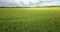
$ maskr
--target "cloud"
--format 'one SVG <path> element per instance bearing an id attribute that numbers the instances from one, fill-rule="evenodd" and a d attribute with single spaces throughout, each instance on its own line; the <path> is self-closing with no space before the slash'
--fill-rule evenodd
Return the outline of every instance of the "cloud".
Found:
<path id="1" fill-rule="evenodd" d="M 0 0 L 0 7 L 17 7 L 15 6 L 19 7 L 23 7 L 27 6 L 25 7 L 36 6 L 49 6 L 56 5 L 60 5 L 60 0 L 51 0 L 49 3 L 49 0 L 35 0 L 37 1 L 33 0 L 28 0 L 30 1 L 26 0 L 25 1 L 19 0 Z"/>

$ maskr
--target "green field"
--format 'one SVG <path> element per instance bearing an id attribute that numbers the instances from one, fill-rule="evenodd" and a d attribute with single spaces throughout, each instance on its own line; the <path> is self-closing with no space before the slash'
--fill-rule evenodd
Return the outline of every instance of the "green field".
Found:
<path id="1" fill-rule="evenodd" d="M 60 8 L 0 8 L 0 32 L 60 32 Z"/>

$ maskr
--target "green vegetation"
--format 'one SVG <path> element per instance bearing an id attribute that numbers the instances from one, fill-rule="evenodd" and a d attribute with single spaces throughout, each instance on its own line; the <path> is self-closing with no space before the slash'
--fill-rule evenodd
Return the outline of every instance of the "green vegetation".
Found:
<path id="1" fill-rule="evenodd" d="M 0 8 L 0 32 L 60 32 L 60 8 Z"/>
<path id="2" fill-rule="evenodd" d="M 47 7 L 52 8 L 58 8 L 59 7 L 60 9 L 60 6 L 56 6 L 52 5 L 54 6 L 36 6 L 36 8 L 49 8 Z"/>
<path id="3" fill-rule="evenodd" d="M 59 7 L 60 8 L 59 4 L 58 6 L 51 5 L 53 6 L 39 6 L 27 7 L 0 7 L 1 8 L 49 8 L 47 7 L 52 8 L 58 8 Z"/>

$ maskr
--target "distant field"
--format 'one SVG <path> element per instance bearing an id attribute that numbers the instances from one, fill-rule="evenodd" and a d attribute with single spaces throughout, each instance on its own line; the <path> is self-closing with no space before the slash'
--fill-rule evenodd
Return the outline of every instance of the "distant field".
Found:
<path id="1" fill-rule="evenodd" d="M 0 32 L 60 32 L 60 8 L 0 8 Z"/>

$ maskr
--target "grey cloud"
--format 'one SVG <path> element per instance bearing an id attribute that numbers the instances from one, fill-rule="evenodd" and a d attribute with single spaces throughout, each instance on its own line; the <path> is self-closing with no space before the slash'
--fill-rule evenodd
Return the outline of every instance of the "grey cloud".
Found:
<path id="1" fill-rule="evenodd" d="M 30 6 L 47 6 L 56 5 L 60 5 L 60 1 L 59 0 L 55 0 L 52 2 L 46 2 L 42 1 L 42 2 L 39 0 L 37 0 L 39 1 L 35 3 L 31 2 L 28 2 L 30 3 L 26 4 L 22 1 L 21 3 L 21 1 L 17 3 L 16 0 L 0 0 L 0 7 L 19 7 Z"/>

